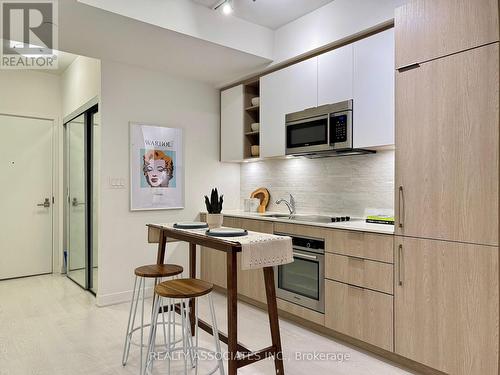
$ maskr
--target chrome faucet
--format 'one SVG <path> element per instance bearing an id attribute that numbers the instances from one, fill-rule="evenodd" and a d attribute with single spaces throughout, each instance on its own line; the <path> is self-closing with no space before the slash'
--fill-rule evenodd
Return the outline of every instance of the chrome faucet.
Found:
<path id="1" fill-rule="evenodd" d="M 276 201 L 277 206 L 278 205 L 282 203 L 284 203 L 287 207 L 289 210 L 290 217 L 296 214 L 296 203 L 294 198 L 291 193 L 290 195 L 290 200 L 289 202 L 286 200 L 282 198 Z"/>

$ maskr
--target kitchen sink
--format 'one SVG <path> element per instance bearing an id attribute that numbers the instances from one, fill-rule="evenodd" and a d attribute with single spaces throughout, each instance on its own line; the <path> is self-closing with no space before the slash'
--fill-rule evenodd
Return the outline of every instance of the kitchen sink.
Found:
<path id="1" fill-rule="evenodd" d="M 313 222 L 318 223 L 331 223 L 331 217 L 329 216 L 315 215 L 298 215 L 291 217 L 290 220 L 295 221 Z"/>
<path id="2" fill-rule="evenodd" d="M 262 217 L 277 218 L 282 218 L 286 219 L 291 217 L 290 216 L 289 214 L 266 214 L 261 216 L 264 216 Z"/>

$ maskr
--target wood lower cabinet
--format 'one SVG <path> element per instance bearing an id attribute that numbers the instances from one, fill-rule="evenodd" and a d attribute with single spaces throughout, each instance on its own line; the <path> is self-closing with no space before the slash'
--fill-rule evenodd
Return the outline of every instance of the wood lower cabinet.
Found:
<path id="1" fill-rule="evenodd" d="M 258 301 L 266 303 L 266 298 L 263 271 L 262 269 L 248 270 L 240 270 L 238 273 L 238 281 L 240 293 L 241 294 Z M 274 226 L 272 222 L 253 220 L 241 219 L 240 223 L 240 227 L 251 231 L 266 233 L 273 233 Z M 241 267 L 239 263 L 237 267 Z"/>
<path id="2" fill-rule="evenodd" d="M 206 248 L 201 248 L 201 278 L 223 288 L 226 288 L 227 277 L 226 268 L 226 254 L 220 251 Z M 237 258 L 238 276 L 238 292 L 242 295 L 260 302 L 266 302 L 264 278 L 262 269 L 252 270 L 241 270 L 241 261 L 239 253 Z M 224 217 L 224 226 L 242 228 L 252 231 L 267 233 L 273 233 L 273 223 L 262 221 L 228 217 Z"/>
<path id="3" fill-rule="evenodd" d="M 499 40 L 499 5 L 498 0 L 413 0 L 396 9 L 395 16 L 396 42 L 396 68 L 426 61 L 479 46 Z"/>
<path id="4" fill-rule="evenodd" d="M 396 234 L 413 237 L 439 239 L 498 246 L 499 182 L 499 44 L 493 44 L 425 63 L 414 69 L 396 73 L 396 145 L 395 180 L 397 189 L 395 202 L 396 224 Z"/>
<path id="5" fill-rule="evenodd" d="M 393 263 L 393 235 L 388 235 L 362 232 L 341 230 L 329 230 L 326 245 L 326 252 L 334 253 L 349 256 L 389 263 Z"/>
<path id="6" fill-rule="evenodd" d="M 372 261 L 360 258 L 327 253 L 325 256 L 325 278 L 353 285 L 382 292 L 389 294 L 393 294 L 393 276 L 394 272 L 392 264 Z"/>
<path id="7" fill-rule="evenodd" d="M 395 353 L 449 374 L 458 375 L 498 375 L 499 327 L 499 299 L 498 248 L 460 243 L 411 238 L 397 237 L 395 242 L 397 253 L 395 289 Z"/>
<path id="8" fill-rule="evenodd" d="M 325 326 L 339 332 L 390 351 L 393 351 L 393 296 L 334 281 L 326 280 Z"/>
<path id="9" fill-rule="evenodd" d="M 200 277 L 204 280 L 210 282 L 225 289 L 227 285 L 227 280 L 226 263 L 227 265 L 226 255 L 224 252 L 208 248 L 202 247 L 200 248 L 201 268 Z M 223 225 L 227 227 L 240 227 L 240 219 L 224 216 Z M 207 220 L 205 214 L 200 214 L 200 220 L 203 221 Z M 240 262 L 239 255 L 238 257 L 238 268 Z"/>

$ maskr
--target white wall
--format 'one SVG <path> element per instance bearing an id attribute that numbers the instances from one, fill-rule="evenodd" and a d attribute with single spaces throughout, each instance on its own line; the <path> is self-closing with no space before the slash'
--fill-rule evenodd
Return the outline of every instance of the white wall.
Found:
<path id="1" fill-rule="evenodd" d="M 274 37 L 274 64 L 282 62 L 352 35 L 394 18 L 394 9 L 408 0 L 336 0 L 276 30 Z"/>
<path id="2" fill-rule="evenodd" d="M 0 70 L 0 113 L 4 114 L 45 118 L 54 120 L 54 144 L 59 145 L 62 138 L 61 123 L 61 94 L 59 76 L 41 71 L 18 70 L 12 71 Z M 62 201 L 57 199 L 53 211 L 54 238 L 53 245 L 53 272 L 59 272 L 60 268 L 61 255 L 59 251 L 62 247 Z M 56 198 L 61 197 L 62 192 L 61 187 L 62 179 L 60 179 L 59 161 L 61 157 L 61 149 L 56 146 L 54 152 L 53 194 Z"/>
<path id="3" fill-rule="evenodd" d="M 40 117 L 59 120 L 60 116 L 61 102 L 61 96 L 59 84 L 59 76 L 52 74 L 43 72 L 23 70 L 0 70 L 0 113 L 21 115 L 26 116 Z"/>
<path id="4" fill-rule="evenodd" d="M 100 66 L 100 61 L 89 57 L 78 56 L 68 68 L 64 72 L 61 77 L 62 103 L 62 109 L 63 117 L 69 115 L 100 94 L 100 83 L 101 79 Z"/>
<path id="5" fill-rule="evenodd" d="M 101 117 L 102 121 L 101 145 L 101 236 L 99 260 L 99 283 L 97 301 L 99 305 L 125 301 L 129 299 L 133 283 L 133 270 L 137 266 L 156 262 L 156 245 L 147 245 L 147 231 L 145 225 L 150 222 L 174 222 L 178 220 L 195 220 L 200 210 L 204 209 L 203 197 L 211 187 L 217 186 L 225 196 L 225 209 L 238 208 L 240 190 L 239 165 L 223 164 L 219 163 L 219 92 L 214 88 L 205 84 L 173 77 L 160 73 L 117 63 L 102 61 Z M 183 128 L 185 140 L 185 209 L 169 211 L 129 211 L 129 124 L 130 120 Z M 187 268 L 187 246 L 183 244 L 168 244 L 166 261 L 181 263 Z M 110 189 L 109 178 L 121 178 L 127 181 L 125 189 Z"/>

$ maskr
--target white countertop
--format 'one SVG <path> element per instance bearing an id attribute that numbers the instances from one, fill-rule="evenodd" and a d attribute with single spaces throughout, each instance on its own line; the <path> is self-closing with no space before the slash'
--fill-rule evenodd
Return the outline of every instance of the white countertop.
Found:
<path id="1" fill-rule="evenodd" d="M 367 223 L 363 220 L 355 220 L 346 222 L 324 223 L 290 220 L 286 218 L 279 218 L 269 217 L 265 215 L 280 214 L 284 213 L 267 212 L 263 214 L 241 211 L 222 211 L 223 215 L 230 217 L 235 217 L 268 221 L 286 223 L 298 225 L 304 225 L 322 227 L 336 229 L 340 229 L 385 234 L 394 235 L 394 225 L 380 224 Z M 296 215 L 301 217 L 301 214 Z"/>

